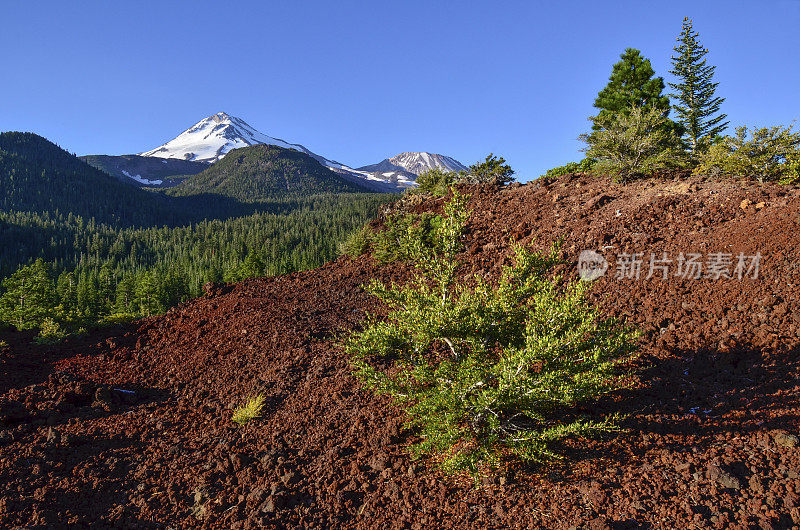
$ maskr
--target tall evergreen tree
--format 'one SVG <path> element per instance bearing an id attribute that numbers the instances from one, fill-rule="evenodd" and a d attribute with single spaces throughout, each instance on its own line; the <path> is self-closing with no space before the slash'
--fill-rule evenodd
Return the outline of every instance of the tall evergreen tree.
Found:
<path id="1" fill-rule="evenodd" d="M 136 283 L 134 275 L 127 275 L 117 284 L 116 291 L 116 298 L 114 310 L 118 313 L 130 314 L 134 314 L 138 312 L 138 308 L 136 306 Z"/>
<path id="2" fill-rule="evenodd" d="M 677 40 L 679 44 L 673 48 L 677 55 L 672 57 L 673 68 L 669 71 L 679 81 L 668 85 L 676 92 L 669 95 L 679 103 L 673 105 L 678 120 L 684 127 L 692 152 L 696 151 L 703 139 L 711 138 L 722 133 L 727 127 L 726 114 L 719 114 L 720 105 L 725 98 L 715 97 L 715 92 L 719 83 L 712 82 L 715 66 L 707 65 L 704 57 L 709 52 L 698 41 L 699 34 L 694 31 L 691 19 L 684 18 L 682 31 Z"/>
<path id="3" fill-rule="evenodd" d="M 21 268 L 3 282 L 4 291 L 0 301 L 0 320 L 14 325 L 19 329 L 29 329 L 39 327 L 46 318 L 54 318 L 58 301 L 56 289 L 47 264 L 40 258 L 30 265 Z"/>
<path id="4" fill-rule="evenodd" d="M 599 92 L 593 106 L 601 110 L 598 115 L 599 120 L 595 120 L 594 130 L 601 128 L 598 122 L 603 122 L 619 114 L 628 114 L 633 107 L 640 107 L 644 110 L 655 108 L 663 111 L 665 118 L 669 113 L 670 107 L 669 98 L 661 93 L 665 86 L 662 77 L 654 77 L 655 72 L 651 65 L 650 61 L 642 56 L 639 50 L 632 48 L 628 48 L 621 55 L 621 60 L 613 65 L 608 85 Z"/>
<path id="5" fill-rule="evenodd" d="M 139 314 L 147 316 L 162 313 L 166 309 L 163 305 L 161 298 L 161 287 L 163 284 L 162 277 L 157 270 L 143 272 L 137 279 L 135 295 L 135 299 Z"/>

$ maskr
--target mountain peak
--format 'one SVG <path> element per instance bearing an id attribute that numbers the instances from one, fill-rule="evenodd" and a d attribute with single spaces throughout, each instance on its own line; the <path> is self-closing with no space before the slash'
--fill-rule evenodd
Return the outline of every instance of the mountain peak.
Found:
<path id="1" fill-rule="evenodd" d="M 313 153 L 302 145 L 289 143 L 281 139 L 272 137 L 260 132 L 241 119 L 223 112 L 219 112 L 201 120 L 173 139 L 152 150 L 141 153 L 141 156 L 211 163 L 217 162 L 233 149 L 262 144 L 272 145 L 305 153 L 336 173 L 362 186 L 366 185 L 375 191 L 394 192 L 409 187 L 413 187 L 416 175 L 433 167 L 441 167 L 456 171 L 467 168 L 452 158 L 432 153 L 404 153 L 375 165 L 381 167 L 364 171 L 355 170 L 348 166 Z"/>
<path id="2" fill-rule="evenodd" d="M 201 120 L 172 140 L 152 150 L 142 153 L 140 155 L 164 158 L 174 158 L 193 161 L 214 163 L 219 160 L 232 149 L 260 144 L 276 145 L 280 147 L 295 149 L 310 155 L 306 148 L 297 144 L 290 144 L 280 139 L 268 136 L 258 131 L 241 119 L 230 115 L 224 112 L 219 112 Z"/>
<path id="3" fill-rule="evenodd" d="M 375 164 L 359 168 L 358 170 L 376 172 L 385 172 L 396 171 L 408 173 L 417 176 L 430 169 L 438 168 L 450 171 L 463 171 L 468 169 L 463 164 L 449 156 L 427 152 L 404 152 Z"/>

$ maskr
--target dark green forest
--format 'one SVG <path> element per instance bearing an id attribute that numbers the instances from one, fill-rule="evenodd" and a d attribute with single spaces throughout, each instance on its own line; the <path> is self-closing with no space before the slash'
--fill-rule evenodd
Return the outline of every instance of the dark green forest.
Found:
<path id="1" fill-rule="evenodd" d="M 70 214 L 122 227 L 137 226 L 149 226 L 162 224 L 175 225 L 189 220 L 183 208 L 175 207 L 168 197 L 147 192 L 96 169 L 56 145 L 37 135 L 29 133 L 6 132 L 0 134 L 0 211 L 48 212 L 54 214 Z"/>
<path id="2" fill-rule="evenodd" d="M 42 337 L 49 340 L 102 323 L 161 313 L 170 307 L 201 294 L 205 282 L 232 282 L 253 276 L 272 275 L 313 268 L 337 256 L 337 245 L 352 231 L 374 217 L 379 206 L 394 199 L 394 195 L 357 193 L 361 189 L 343 180 L 306 155 L 286 149 L 241 149 L 225 158 L 229 170 L 206 171 L 187 179 L 201 178 L 201 182 L 173 194 L 143 190 L 101 172 L 37 135 L 22 133 L 0 134 L 0 188 L 4 192 L 0 209 L 0 274 L 4 279 L 0 288 L 0 323 L 20 329 L 40 329 Z"/>
<path id="3" fill-rule="evenodd" d="M 189 196 L 199 194 L 208 194 L 219 195 L 241 201 L 256 201 L 281 197 L 311 194 L 325 192 L 363 192 L 365 189 L 344 179 L 309 156 L 296 150 L 269 145 L 256 145 L 249 147 L 231 150 L 225 157 L 201 173 L 186 179 L 167 193 L 177 196 Z"/>

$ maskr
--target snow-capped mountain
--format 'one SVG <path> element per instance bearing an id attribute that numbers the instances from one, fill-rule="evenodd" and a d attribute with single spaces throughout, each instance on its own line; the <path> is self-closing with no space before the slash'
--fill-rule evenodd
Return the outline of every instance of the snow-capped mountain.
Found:
<path id="1" fill-rule="evenodd" d="M 458 161 L 448 156 L 426 152 L 405 152 L 388 159 L 385 159 L 378 163 L 358 168 L 359 171 L 378 172 L 404 171 L 417 176 L 427 170 L 431 169 L 438 168 L 450 171 L 464 171 L 468 168 Z"/>
<path id="2" fill-rule="evenodd" d="M 232 149 L 261 144 L 267 144 L 285 148 L 295 149 L 308 155 L 345 178 L 375 191 L 386 192 L 394 192 L 407 188 L 416 186 L 415 179 L 422 172 L 435 166 L 455 171 L 467 169 L 460 163 L 450 157 L 425 152 L 411 153 L 404 153 L 376 164 L 355 169 L 336 161 L 328 159 L 312 152 L 302 145 L 293 143 L 261 133 L 241 119 L 227 114 L 222 111 L 200 121 L 172 140 L 156 148 L 140 154 L 141 156 L 183 160 L 197 162 L 213 163 L 219 160 Z"/>
<path id="3" fill-rule="evenodd" d="M 258 131 L 241 119 L 227 114 L 222 111 L 200 121 L 172 140 L 152 150 L 142 153 L 140 156 L 187 160 L 198 162 L 214 163 L 223 157 L 232 149 L 260 144 L 275 145 L 279 147 L 294 149 L 310 156 L 325 166 L 352 181 L 379 192 L 395 192 L 411 185 L 398 179 L 355 170 L 345 165 L 312 152 L 302 145 L 290 143 L 278 138 L 271 137 Z"/>
<path id="4" fill-rule="evenodd" d="M 232 149 L 260 144 L 265 144 L 294 149 L 305 153 L 321 161 L 324 160 L 330 164 L 341 166 L 339 163 L 325 159 L 313 153 L 303 146 L 298 144 L 294 144 L 261 133 L 239 118 L 231 116 L 222 111 L 200 121 L 174 139 L 154 149 L 140 154 L 144 156 L 150 156 L 164 158 L 175 158 L 194 161 L 212 163 L 217 161 Z"/>

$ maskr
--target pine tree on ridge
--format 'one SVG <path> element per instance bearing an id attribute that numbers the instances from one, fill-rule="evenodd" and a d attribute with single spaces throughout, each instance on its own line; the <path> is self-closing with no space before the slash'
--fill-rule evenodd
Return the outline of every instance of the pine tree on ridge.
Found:
<path id="1" fill-rule="evenodd" d="M 685 16 L 681 33 L 677 40 L 680 43 L 673 48 L 677 55 L 672 57 L 673 68 L 669 72 L 678 79 L 678 83 L 668 83 L 675 93 L 668 95 L 678 102 L 673 104 L 677 117 L 677 121 L 683 125 L 691 151 L 695 152 L 702 143 L 722 133 L 728 127 L 727 114 L 719 114 L 719 110 L 724 98 L 715 97 L 715 91 L 719 84 L 711 81 L 716 67 L 707 65 L 705 56 L 709 51 L 698 42 L 699 34 L 694 30 L 690 19 Z"/>

